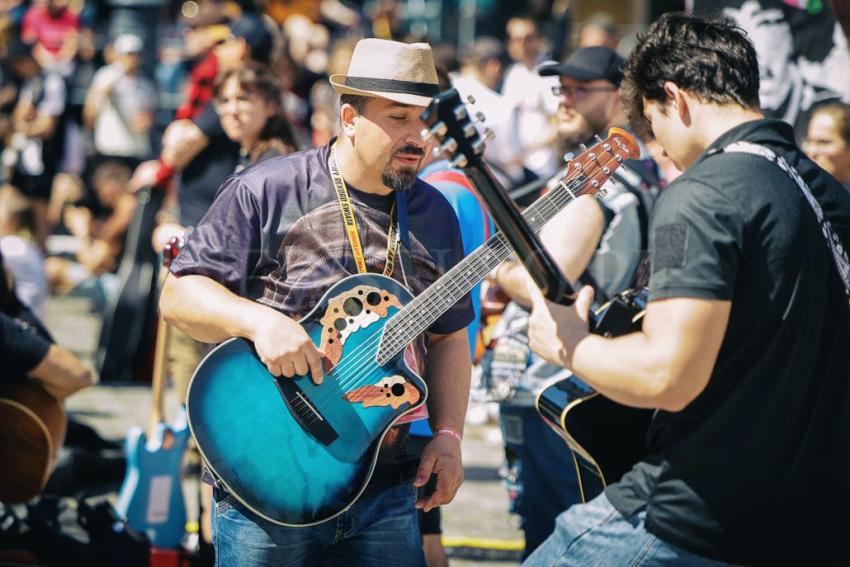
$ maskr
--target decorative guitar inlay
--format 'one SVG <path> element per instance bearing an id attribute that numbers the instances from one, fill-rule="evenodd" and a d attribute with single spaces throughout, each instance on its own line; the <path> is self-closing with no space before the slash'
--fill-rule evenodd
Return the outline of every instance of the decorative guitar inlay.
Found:
<path id="1" fill-rule="evenodd" d="M 326 358 L 332 368 L 339 362 L 345 342 L 351 334 L 387 316 L 389 307 L 393 306 L 401 310 L 402 306 L 397 297 L 387 291 L 371 286 L 361 285 L 330 299 L 324 315 L 320 320 L 323 329 L 320 347 L 326 354 Z"/>
<path id="2" fill-rule="evenodd" d="M 374 385 L 368 385 L 360 387 L 345 394 L 343 398 L 354 403 L 363 402 L 363 408 L 377 406 L 391 406 L 394 410 L 406 403 L 414 404 L 419 400 L 420 394 L 419 390 L 401 376 L 396 375 L 386 377 Z"/>

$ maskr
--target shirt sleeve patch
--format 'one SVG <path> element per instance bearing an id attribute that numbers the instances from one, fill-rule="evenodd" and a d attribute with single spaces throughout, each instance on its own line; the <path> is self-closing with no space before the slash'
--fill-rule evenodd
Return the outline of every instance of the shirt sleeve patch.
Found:
<path id="1" fill-rule="evenodd" d="M 689 226 L 684 223 L 673 223 L 659 226 L 654 231 L 654 242 L 652 258 L 652 273 L 665 268 L 680 268 L 684 267 L 686 255 Z"/>

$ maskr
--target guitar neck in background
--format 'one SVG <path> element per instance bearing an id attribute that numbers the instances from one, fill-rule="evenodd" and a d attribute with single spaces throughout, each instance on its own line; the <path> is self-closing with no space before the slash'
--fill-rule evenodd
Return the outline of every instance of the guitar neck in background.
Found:
<path id="1" fill-rule="evenodd" d="M 510 256 L 513 250 L 502 232 L 498 232 L 455 266 L 410 302 L 387 323 L 377 357 L 377 363 L 382 365 L 389 361 L 466 294 L 494 268 Z M 523 212 L 523 218 L 536 233 L 564 207 L 581 195 L 595 193 L 597 189 L 585 184 L 586 179 L 582 174 L 573 179 L 562 178 L 552 190 L 538 199 Z"/>
<path id="2" fill-rule="evenodd" d="M 165 321 L 164 317 L 160 313 L 158 318 L 152 384 L 152 408 L 150 421 L 148 431 L 148 439 L 154 439 L 158 428 L 158 424 L 162 422 L 164 417 L 164 401 L 166 388 L 165 379 L 166 381 L 167 350 L 170 334 L 170 327 Z"/>

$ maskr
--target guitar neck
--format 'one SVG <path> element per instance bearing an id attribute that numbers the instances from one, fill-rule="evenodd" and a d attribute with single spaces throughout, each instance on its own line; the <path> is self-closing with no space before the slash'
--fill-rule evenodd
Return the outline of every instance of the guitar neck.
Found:
<path id="1" fill-rule="evenodd" d="M 148 434 L 148 439 L 153 439 L 159 423 L 163 421 L 164 412 L 165 382 L 167 358 L 167 348 L 169 340 L 170 330 L 169 326 L 165 321 L 164 317 L 160 313 L 157 325 L 154 362 L 152 384 L 152 408 Z"/>
<path id="2" fill-rule="evenodd" d="M 377 357 L 378 364 L 385 364 L 428 328 L 453 305 L 467 293 L 495 267 L 507 259 L 512 254 L 512 249 L 504 235 L 499 232 L 461 261 L 409 303 L 387 323 Z M 565 206 L 582 194 L 591 194 L 595 192 L 595 188 L 583 187 L 585 178 L 581 175 L 571 180 L 564 178 L 549 192 L 537 200 L 524 211 L 523 218 L 536 233 Z"/>

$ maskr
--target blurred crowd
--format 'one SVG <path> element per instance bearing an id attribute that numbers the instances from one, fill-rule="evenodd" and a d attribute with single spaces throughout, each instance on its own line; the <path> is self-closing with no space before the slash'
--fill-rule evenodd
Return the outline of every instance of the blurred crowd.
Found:
<path id="1" fill-rule="evenodd" d="M 431 43 L 438 70 L 471 104 L 494 133 L 484 156 L 520 206 L 530 204 L 564 168 L 564 156 L 612 126 L 628 126 L 617 95 L 620 78 L 608 53 L 627 55 L 630 40 L 610 15 L 598 13 L 570 27 L 569 19 L 548 21 L 522 13 L 518 4 L 495 35 L 478 35 L 460 49 L 456 41 L 436 41 L 409 20 L 410 2 L 376 0 L 360 5 L 337 0 L 242 2 L 193 0 L 150 7 L 159 13 L 153 31 L 113 25 L 110 6 L 89 0 L 0 0 L 0 147 L 0 257 L 19 299 L 40 317 L 49 293 L 76 293 L 88 296 L 105 317 L 120 284 L 118 272 L 143 190 L 164 196 L 152 227 L 140 235 L 153 251 L 161 252 L 201 219 L 227 176 L 263 159 L 326 144 L 337 134 L 339 102 L 327 78 L 346 73 L 355 43 L 364 36 Z M 644 226 L 655 196 L 680 173 L 656 143 L 643 132 L 645 172 L 638 167 L 635 180 L 619 179 L 625 189 L 606 200 L 606 232 L 634 210 L 634 227 Z M 836 98 L 813 109 L 801 142 L 805 151 L 850 190 L 850 107 Z M 615 292 L 631 281 L 637 262 L 615 278 L 603 265 L 605 249 L 617 237 L 607 232 L 596 255 L 599 283 Z M 495 280 L 522 306 L 522 290 L 511 293 L 511 267 L 496 271 Z M 174 372 L 187 380 L 200 355 L 196 352 L 185 371 Z M 567 59 L 588 46 L 607 49 Z M 494 357 L 504 371 L 516 349 L 505 358 Z M 517 375 L 527 372 L 526 352 L 517 367 Z M 647 200 L 629 199 L 632 184 Z M 519 478 L 509 459 L 507 478 Z M 539 421 L 532 411 L 517 418 Z M 576 72 L 584 66 L 590 70 L 588 77 Z M 498 391 L 498 378 L 487 387 Z M 646 241 L 630 248 L 646 249 Z M 553 35 L 552 25 L 564 27 Z"/>

